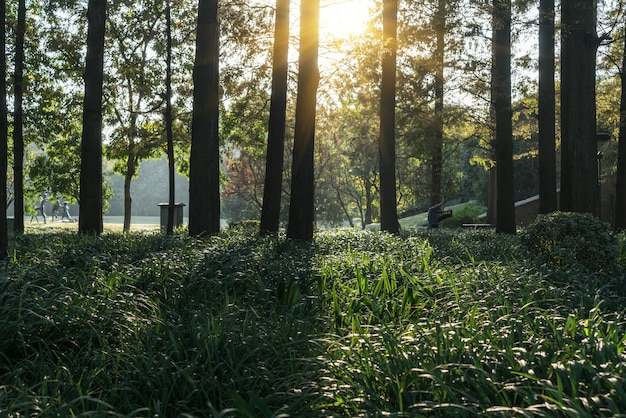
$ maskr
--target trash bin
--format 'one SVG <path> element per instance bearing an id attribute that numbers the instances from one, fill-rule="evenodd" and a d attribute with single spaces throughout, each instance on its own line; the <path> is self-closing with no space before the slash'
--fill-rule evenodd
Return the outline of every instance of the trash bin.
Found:
<path id="1" fill-rule="evenodd" d="M 175 228 L 183 225 L 183 207 L 186 205 L 183 203 L 175 203 L 174 208 L 173 227 Z M 166 230 L 167 228 L 168 211 L 169 203 L 159 203 L 158 205 L 160 208 L 160 224 L 161 230 Z"/>
<path id="2" fill-rule="evenodd" d="M 14 231 L 15 220 L 13 216 L 7 216 L 6 220 L 7 226 L 7 232 L 11 233 L 12 232 Z"/>

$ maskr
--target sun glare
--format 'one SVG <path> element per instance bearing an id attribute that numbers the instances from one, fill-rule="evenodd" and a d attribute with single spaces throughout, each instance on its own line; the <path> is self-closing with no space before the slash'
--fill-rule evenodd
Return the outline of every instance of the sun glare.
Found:
<path id="1" fill-rule="evenodd" d="M 320 19 L 320 27 L 321 35 L 333 38 L 341 38 L 345 39 L 351 36 L 357 36 L 365 30 L 369 19 L 369 12 L 373 4 L 373 0 L 322 0 L 321 4 Z"/>

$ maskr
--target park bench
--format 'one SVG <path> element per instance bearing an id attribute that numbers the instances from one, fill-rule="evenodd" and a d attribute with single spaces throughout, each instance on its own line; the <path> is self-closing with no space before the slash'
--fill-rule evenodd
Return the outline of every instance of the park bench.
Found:
<path id="1" fill-rule="evenodd" d="M 491 228 L 495 228 L 496 225 L 495 224 L 483 223 L 465 223 L 461 225 L 464 228 L 472 228 L 476 229 Z"/>

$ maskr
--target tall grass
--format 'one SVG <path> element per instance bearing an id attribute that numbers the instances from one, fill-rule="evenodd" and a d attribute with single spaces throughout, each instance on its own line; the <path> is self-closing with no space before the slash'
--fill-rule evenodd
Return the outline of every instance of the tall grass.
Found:
<path id="1" fill-rule="evenodd" d="M 293 242 L 281 237 L 260 238 L 240 230 L 197 242 L 181 234 L 170 238 L 156 233 L 106 234 L 101 237 L 86 237 L 64 232 L 18 236 L 12 240 L 12 257 L 1 267 L 0 294 L 0 416 L 124 416 L 135 417 L 210 416 L 255 417 L 290 416 L 617 416 L 626 409 L 626 352 L 623 276 L 600 279 L 555 273 L 532 263 L 514 237 L 503 237 L 487 231 L 429 231 L 401 238 L 382 233 L 343 231 L 321 233 L 310 243 Z"/>

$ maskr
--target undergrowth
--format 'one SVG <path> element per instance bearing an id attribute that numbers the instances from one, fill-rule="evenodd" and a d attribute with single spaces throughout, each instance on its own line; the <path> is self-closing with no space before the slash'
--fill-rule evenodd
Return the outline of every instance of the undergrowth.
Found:
<path id="1" fill-rule="evenodd" d="M 1 268 L 0 283 L 0 416 L 126 416 L 131 417 L 212 416 L 253 417 L 290 416 L 617 416 L 626 409 L 626 350 L 623 275 L 595 280 L 592 272 L 574 277 L 536 265 L 516 238 L 485 231 L 427 231 L 399 237 L 377 232 L 333 231 L 318 234 L 312 243 L 291 242 L 282 236 L 261 238 L 242 228 L 198 242 L 181 234 L 169 237 L 156 233 L 106 234 L 98 238 L 66 233 L 15 236 L 12 240 L 12 256 Z"/>

